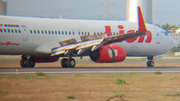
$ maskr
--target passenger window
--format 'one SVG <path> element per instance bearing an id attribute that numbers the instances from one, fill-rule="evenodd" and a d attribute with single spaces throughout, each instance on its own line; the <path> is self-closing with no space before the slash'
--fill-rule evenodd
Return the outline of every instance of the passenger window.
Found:
<path id="1" fill-rule="evenodd" d="M 67 31 L 65 31 L 66 36 L 67 35 Z"/>
<path id="2" fill-rule="evenodd" d="M 41 31 L 37 30 L 38 34 L 40 34 L 40 32 Z"/>
<path id="3" fill-rule="evenodd" d="M 41 33 L 44 34 L 43 30 L 41 30 Z"/>
<path id="4" fill-rule="evenodd" d="M 18 30 L 20 34 L 21 32 L 20 28 L 19 30 Z"/>
<path id="5" fill-rule="evenodd" d="M 17 29 L 15 29 L 15 33 L 17 33 Z"/>
<path id="6" fill-rule="evenodd" d="M 15 30 L 11 29 L 11 33 L 14 33 L 14 31 Z"/>
<path id="7" fill-rule="evenodd" d="M 60 31 L 58 31 L 58 32 L 60 36 Z"/>
<path id="8" fill-rule="evenodd" d="M 88 34 L 89 35 L 90 35 L 89 31 Z"/>
<path id="9" fill-rule="evenodd" d="M 47 30 L 45 30 L 45 34 L 47 34 Z"/>
<path id="10" fill-rule="evenodd" d="M 69 35 L 71 35 L 71 32 L 69 30 Z"/>
<path id="11" fill-rule="evenodd" d="M 36 34 L 36 30 L 34 30 L 34 34 Z"/>
<path id="12" fill-rule="evenodd" d="M 32 34 L 32 30 L 30 30 L 31 35 Z"/>
<path id="13" fill-rule="evenodd" d="M 5 27 L 7 27 L 7 24 L 4 24 Z"/>
<path id="14" fill-rule="evenodd" d="M 16 25 L 16 27 L 19 27 L 19 25 Z"/>
<path id="15" fill-rule="evenodd" d="M 86 36 L 86 31 L 85 34 Z"/>
<path id="16" fill-rule="evenodd" d="M 52 34 L 54 34 L 54 31 L 52 29 Z"/>
<path id="17" fill-rule="evenodd" d="M 96 32 L 94 32 L 94 35 L 96 35 Z"/>
<path id="18" fill-rule="evenodd" d="M 115 33 L 114 31 L 114 35 L 115 37 Z"/>
<path id="19" fill-rule="evenodd" d="M 8 29 L 8 33 L 10 33 L 10 29 Z"/>
<path id="20" fill-rule="evenodd" d="M 49 32 L 48 30 L 49 34 L 51 34 L 50 29 Z"/>
<path id="21" fill-rule="evenodd" d="M 72 34 L 73 32 L 73 36 L 75 34 L 73 30 Z"/>
<path id="22" fill-rule="evenodd" d="M 57 31 L 55 31 L 55 34 L 57 34 Z"/>
<path id="23" fill-rule="evenodd" d="M 62 35 L 64 35 L 64 32 L 62 30 Z"/>
<path id="24" fill-rule="evenodd" d="M 4 31 L 6 34 L 6 29 L 4 27 Z"/>
<path id="25" fill-rule="evenodd" d="M 83 35 L 84 35 L 83 31 L 82 34 Z"/>
<path id="26" fill-rule="evenodd" d="M 11 23 L 11 27 L 14 27 L 13 23 L 12 25 Z"/>
<path id="27" fill-rule="evenodd" d="M 0 32 L 3 32 L 3 29 L 0 28 Z"/>
<path id="28" fill-rule="evenodd" d="M 80 35 L 80 32 L 77 33 Z"/>

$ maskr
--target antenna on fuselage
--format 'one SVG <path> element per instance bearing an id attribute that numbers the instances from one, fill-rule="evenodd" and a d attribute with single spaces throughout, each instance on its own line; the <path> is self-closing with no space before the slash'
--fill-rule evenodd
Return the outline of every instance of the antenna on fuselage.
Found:
<path id="1" fill-rule="evenodd" d="M 62 17 L 63 16 L 59 15 L 60 19 L 62 19 Z"/>

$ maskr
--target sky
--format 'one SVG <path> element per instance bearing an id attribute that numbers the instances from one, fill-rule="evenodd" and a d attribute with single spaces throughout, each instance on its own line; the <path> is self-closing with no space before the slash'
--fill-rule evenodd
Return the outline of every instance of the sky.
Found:
<path id="1" fill-rule="evenodd" d="M 87 19 L 103 19 L 107 18 L 107 7 L 105 3 L 106 0 L 6 0 L 8 4 L 7 5 L 7 15 L 27 16 L 40 17 L 53 17 L 57 18 L 61 16 L 62 18 L 66 18 Z M 180 23 L 180 0 L 153 0 L 153 24 L 160 24 L 160 25 L 168 23 L 173 24 L 179 25 Z M 109 14 L 108 18 L 111 20 L 125 20 L 126 14 L 126 0 L 109 0 Z"/>

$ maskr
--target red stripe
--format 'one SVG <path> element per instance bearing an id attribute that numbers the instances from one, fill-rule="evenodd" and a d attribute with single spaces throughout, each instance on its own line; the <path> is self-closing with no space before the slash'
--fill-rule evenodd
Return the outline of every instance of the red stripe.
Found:
<path id="1" fill-rule="evenodd" d="M 143 17 L 140 7 L 139 5 L 138 7 L 138 16 L 139 24 L 139 28 L 137 32 L 146 32 L 146 28 Z"/>
<path id="2" fill-rule="evenodd" d="M 111 36 L 111 26 L 105 26 L 105 33 L 108 35 L 106 36 Z"/>

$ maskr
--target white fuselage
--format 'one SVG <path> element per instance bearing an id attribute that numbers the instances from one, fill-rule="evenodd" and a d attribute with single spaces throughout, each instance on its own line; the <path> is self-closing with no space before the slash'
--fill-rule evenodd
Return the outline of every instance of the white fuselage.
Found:
<path id="1" fill-rule="evenodd" d="M 29 55 L 36 55 L 34 56 L 43 55 L 49 55 L 51 54 L 51 50 L 52 48 L 60 46 L 59 41 L 67 40 L 68 39 L 72 38 L 76 38 L 77 41 L 81 41 L 81 40 L 80 36 L 85 35 L 91 34 L 104 33 L 105 31 L 105 26 L 111 26 L 111 29 L 112 35 L 117 35 L 120 31 L 124 31 L 126 34 L 129 30 L 133 30 L 137 31 L 138 27 L 137 23 L 125 21 L 110 21 L 88 20 L 82 20 L 62 19 L 58 19 L 38 18 L 18 17 L 4 16 L 0 16 L 0 54 Z M 146 42 L 148 36 L 147 35 L 145 36 L 143 41 L 139 42 L 140 38 L 139 36 L 135 41 L 131 42 L 127 42 L 126 40 L 121 42 L 113 43 L 119 45 L 125 48 L 127 57 L 128 56 L 151 56 L 160 55 L 170 50 L 174 45 L 173 41 L 167 36 L 164 34 L 165 30 L 151 24 L 146 24 L 147 30 L 149 30 L 152 34 L 152 38 L 150 42 Z M 118 29 L 119 24 L 125 28 L 120 29 L 119 27 Z"/>

